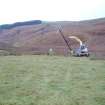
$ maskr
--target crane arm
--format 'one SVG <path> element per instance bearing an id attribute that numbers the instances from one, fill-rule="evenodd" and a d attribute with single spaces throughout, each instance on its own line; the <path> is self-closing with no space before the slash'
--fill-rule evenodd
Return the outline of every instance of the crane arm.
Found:
<path id="1" fill-rule="evenodd" d="M 69 36 L 68 38 L 74 39 L 78 41 L 80 43 L 80 47 L 83 43 L 78 37 L 74 36 Z"/>

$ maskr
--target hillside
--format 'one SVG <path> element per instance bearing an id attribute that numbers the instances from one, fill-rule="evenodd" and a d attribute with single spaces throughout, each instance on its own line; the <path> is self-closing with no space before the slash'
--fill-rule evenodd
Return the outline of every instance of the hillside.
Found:
<path id="1" fill-rule="evenodd" d="M 67 21 L 53 22 L 44 22 L 38 21 L 40 22 L 36 24 L 35 21 L 31 21 L 30 25 L 26 23 L 28 22 L 16 23 L 9 25 L 1 25 L 0 28 L 0 50 L 5 50 L 11 53 L 24 54 L 44 54 L 48 52 L 49 48 L 53 48 L 54 52 L 57 54 L 61 54 L 66 55 L 68 51 L 68 49 L 64 41 L 58 31 L 58 27 L 56 26 L 60 25 L 62 26 L 62 30 L 65 36 L 68 41 L 70 46 L 72 46 L 72 48 L 76 48 L 78 45 L 78 43 L 76 41 L 68 39 L 68 36 L 73 35 L 78 36 L 81 40 L 86 42 L 91 53 L 94 53 L 100 55 L 105 55 L 105 18 L 101 18 L 103 19 L 98 19 L 82 21 L 74 22 Z"/>

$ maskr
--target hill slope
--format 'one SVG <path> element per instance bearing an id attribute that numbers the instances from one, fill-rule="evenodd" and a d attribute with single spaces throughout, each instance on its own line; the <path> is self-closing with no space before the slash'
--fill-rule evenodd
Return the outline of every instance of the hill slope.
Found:
<path id="1" fill-rule="evenodd" d="M 30 24 L 24 24 L 24 21 L 23 23 L 19 25 L 15 24 L 10 25 L 10 28 L 4 27 L 5 25 L 0 26 L 0 50 L 6 50 L 10 52 L 13 52 L 21 54 L 36 54 L 47 53 L 49 49 L 49 48 L 53 48 L 56 54 L 67 54 L 68 49 L 64 41 L 58 31 L 58 27 L 56 27 L 60 24 L 62 26 L 62 30 L 64 34 L 70 45 L 74 48 L 78 46 L 78 44 L 76 41 L 68 39 L 68 36 L 73 35 L 78 36 L 81 40 L 86 42 L 89 48 L 90 52 L 95 53 L 102 55 L 104 55 L 105 51 L 105 18 L 101 18 L 103 19 L 88 20 L 86 21 L 72 22 L 68 21 L 54 22 L 41 22 L 37 24 L 34 23 L 34 21 Z"/>

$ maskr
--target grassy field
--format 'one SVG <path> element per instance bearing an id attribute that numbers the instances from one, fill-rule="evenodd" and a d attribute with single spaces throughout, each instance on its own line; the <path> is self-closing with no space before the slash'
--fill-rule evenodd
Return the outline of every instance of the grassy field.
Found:
<path id="1" fill-rule="evenodd" d="M 104 60 L 100 60 L 94 61 L 88 59 L 90 58 L 82 58 L 66 57 L 46 56 L 5 56 L 1 56 L 0 59 L 0 105 L 105 105 L 105 62 Z"/>

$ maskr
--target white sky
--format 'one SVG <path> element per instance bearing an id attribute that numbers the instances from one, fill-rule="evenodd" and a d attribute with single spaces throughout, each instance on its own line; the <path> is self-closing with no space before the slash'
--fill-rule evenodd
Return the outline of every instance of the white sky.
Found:
<path id="1" fill-rule="evenodd" d="M 92 19 L 96 18 L 105 17 L 105 0 L 0 0 L 0 24 L 11 23 L 18 21 L 36 20 L 36 19 L 40 20 L 55 21 L 74 21 Z"/>

